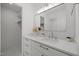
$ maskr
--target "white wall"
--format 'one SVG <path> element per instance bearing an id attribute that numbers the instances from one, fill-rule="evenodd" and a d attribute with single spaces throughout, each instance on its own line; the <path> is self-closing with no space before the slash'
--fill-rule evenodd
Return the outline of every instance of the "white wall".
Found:
<path id="1" fill-rule="evenodd" d="M 1 54 L 1 3 L 0 5 L 0 56 Z"/>
<path id="2" fill-rule="evenodd" d="M 28 34 L 32 32 L 33 24 L 33 11 L 31 5 L 32 4 L 26 4 L 26 5 L 22 7 L 24 7 L 23 10 L 23 20 L 22 24 L 23 22 L 22 26 L 22 30 L 23 36 Z"/>

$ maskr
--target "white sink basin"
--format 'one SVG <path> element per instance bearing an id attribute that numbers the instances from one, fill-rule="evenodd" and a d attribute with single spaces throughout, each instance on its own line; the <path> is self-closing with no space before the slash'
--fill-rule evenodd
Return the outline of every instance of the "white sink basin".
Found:
<path id="1" fill-rule="evenodd" d="M 54 38 L 44 37 L 39 38 L 43 41 L 48 41 L 53 42 L 57 42 L 58 40 Z"/>
<path id="2" fill-rule="evenodd" d="M 60 39 L 50 38 L 43 35 L 41 35 L 38 33 L 30 33 L 32 34 L 28 34 L 32 37 L 36 37 L 40 39 L 40 40 L 49 41 L 55 41 L 53 42 L 58 41 L 67 42 L 71 42 L 69 41 L 64 39 Z"/>

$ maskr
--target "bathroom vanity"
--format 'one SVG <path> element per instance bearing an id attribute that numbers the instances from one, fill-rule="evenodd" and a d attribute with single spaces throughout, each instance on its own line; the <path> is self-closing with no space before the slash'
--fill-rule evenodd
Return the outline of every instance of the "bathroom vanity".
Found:
<path id="1" fill-rule="evenodd" d="M 26 35 L 23 40 L 23 56 L 79 56 L 79 44 L 78 44 L 74 42 L 69 42 L 59 39 L 50 38 L 46 37 L 34 36 L 30 35 Z"/>

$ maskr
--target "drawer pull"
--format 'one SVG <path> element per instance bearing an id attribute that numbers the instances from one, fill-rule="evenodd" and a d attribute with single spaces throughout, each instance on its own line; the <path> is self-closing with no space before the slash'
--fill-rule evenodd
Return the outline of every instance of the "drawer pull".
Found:
<path id="1" fill-rule="evenodd" d="M 49 49 L 40 45 L 41 48 L 48 50 Z"/>

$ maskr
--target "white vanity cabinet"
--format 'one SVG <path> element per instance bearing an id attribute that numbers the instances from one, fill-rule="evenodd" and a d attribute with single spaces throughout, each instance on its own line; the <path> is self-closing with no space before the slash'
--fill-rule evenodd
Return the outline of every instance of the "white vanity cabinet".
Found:
<path id="1" fill-rule="evenodd" d="M 31 51 L 31 40 L 28 38 L 24 38 L 23 41 L 23 56 L 30 56 L 31 52 L 30 49 Z"/>
<path id="2" fill-rule="evenodd" d="M 41 56 L 70 56 L 68 54 L 58 51 L 53 48 L 51 48 L 43 44 L 42 44 L 32 41 L 31 44 L 31 52 L 32 56 L 36 56 L 34 55 Z"/>
<path id="3" fill-rule="evenodd" d="M 23 56 L 68 56 L 70 55 L 63 52 L 52 47 L 46 45 L 42 43 L 40 43 L 36 41 L 32 40 L 32 37 L 31 39 L 27 38 L 24 38 L 23 43 L 24 41 L 23 46 Z"/>

